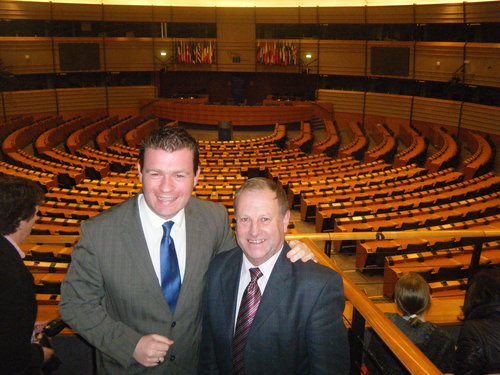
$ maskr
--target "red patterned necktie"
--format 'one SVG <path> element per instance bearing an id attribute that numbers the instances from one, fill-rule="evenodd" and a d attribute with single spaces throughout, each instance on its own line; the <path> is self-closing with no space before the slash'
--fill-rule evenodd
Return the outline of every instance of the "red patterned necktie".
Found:
<path id="1" fill-rule="evenodd" d="M 261 298 L 261 293 L 257 281 L 263 274 L 258 268 L 250 268 L 251 280 L 244 292 L 241 303 L 237 319 L 235 332 L 234 334 L 232 346 L 233 354 L 233 375 L 241 375 L 245 374 L 244 357 L 244 353 L 247 337 L 260 302 Z"/>

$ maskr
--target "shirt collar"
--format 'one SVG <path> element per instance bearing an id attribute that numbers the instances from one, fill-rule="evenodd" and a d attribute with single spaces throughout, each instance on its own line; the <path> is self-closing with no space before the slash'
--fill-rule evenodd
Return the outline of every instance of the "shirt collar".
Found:
<path id="1" fill-rule="evenodd" d="M 4 237 L 13 245 L 19 254 L 22 259 L 26 258 L 25 257 L 25 254 L 21 249 L 13 240 L 9 235 L 5 235 Z"/>
<path id="2" fill-rule="evenodd" d="M 185 213 L 185 208 L 183 208 L 174 216 L 168 220 L 166 220 L 155 213 L 150 208 L 146 202 L 143 194 L 139 194 L 139 204 L 141 208 L 145 214 L 145 216 L 151 225 L 155 228 L 159 228 L 167 221 L 173 221 L 176 226 L 180 224 L 184 221 Z"/>
<path id="3" fill-rule="evenodd" d="M 279 256 L 283 250 L 283 245 L 282 248 L 275 254 L 272 257 L 262 264 L 258 266 L 253 265 L 248 259 L 244 253 L 243 254 L 243 265 L 242 270 L 245 272 L 249 272 L 250 267 L 251 268 L 259 268 L 263 275 L 267 279 L 269 279 L 275 264 Z"/>

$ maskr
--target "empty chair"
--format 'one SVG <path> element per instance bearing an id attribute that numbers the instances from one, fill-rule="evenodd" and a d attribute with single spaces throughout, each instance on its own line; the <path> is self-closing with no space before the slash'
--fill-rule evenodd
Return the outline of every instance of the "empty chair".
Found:
<path id="1" fill-rule="evenodd" d="M 464 215 L 462 214 L 455 214 L 453 215 L 449 215 L 445 222 L 446 223 L 454 223 L 459 222 L 464 220 Z"/>
<path id="2" fill-rule="evenodd" d="M 453 240 L 450 240 L 436 241 L 433 246 L 432 245 L 433 250 L 437 250 L 448 249 L 454 247 L 455 247 L 459 244 L 453 238 Z"/>
<path id="3" fill-rule="evenodd" d="M 413 208 L 413 204 L 403 204 L 398 207 L 399 212 L 400 211 L 402 211 L 411 210 Z"/>
<path id="4" fill-rule="evenodd" d="M 71 261 L 71 254 L 63 253 L 59 253 L 58 256 L 58 260 L 59 262 L 70 263 Z"/>
<path id="5" fill-rule="evenodd" d="M 450 198 L 446 198 L 442 197 L 441 198 L 437 198 L 435 202 L 435 205 L 439 206 L 440 205 L 445 204 L 450 202 Z"/>
<path id="6" fill-rule="evenodd" d="M 380 267 L 383 271 L 385 261 L 385 257 L 390 256 L 392 256 L 398 254 L 398 249 L 400 248 L 399 244 L 394 246 L 377 246 L 375 254 L 374 264 L 378 267 Z"/>
<path id="7" fill-rule="evenodd" d="M 500 210 L 498 207 L 499 206 L 494 205 L 496 206 L 491 206 L 486 208 L 483 212 L 482 215 L 483 217 L 492 216 L 498 214 Z"/>
<path id="8" fill-rule="evenodd" d="M 44 215 L 44 216 L 56 218 L 65 218 L 65 214 L 62 212 L 46 211 Z"/>
<path id="9" fill-rule="evenodd" d="M 80 233 L 78 231 L 64 230 L 57 230 L 58 234 L 63 235 L 79 235 Z"/>
<path id="10" fill-rule="evenodd" d="M 92 205 L 99 205 L 99 202 L 96 200 L 91 200 L 83 199 L 82 202 L 83 204 Z"/>
<path id="11" fill-rule="evenodd" d="M 82 214 L 72 213 L 71 216 L 73 219 L 81 220 L 85 220 L 89 219 L 89 215 L 85 214 Z"/>
<path id="12" fill-rule="evenodd" d="M 363 200 L 367 200 L 371 198 L 370 195 L 358 195 L 357 197 L 356 195 L 354 200 L 357 201 Z"/>
<path id="13" fill-rule="evenodd" d="M 337 203 L 347 202 L 350 201 L 350 198 L 346 197 L 341 197 L 343 198 L 338 197 L 334 199 L 334 202 Z"/>
<path id="14" fill-rule="evenodd" d="M 63 197 L 59 198 L 59 201 L 67 203 L 77 203 L 77 200 L 73 198 L 70 198 Z"/>
<path id="15" fill-rule="evenodd" d="M 421 201 L 420 203 L 419 201 L 418 208 L 424 208 L 434 206 L 434 202 L 432 201 Z"/>
<path id="16" fill-rule="evenodd" d="M 434 226 L 439 225 L 443 222 L 440 221 L 443 220 L 439 217 L 435 218 L 428 218 L 424 221 L 423 226 L 426 227 L 430 227 Z"/>
<path id="17" fill-rule="evenodd" d="M 466 199 L 466 193 L 460 193 L 458 194 L 454 194 L 451 198 L 450 200 L 455 202 L 460 201 Z"/>
<path id="18" fill-rule="evenodd" d="M 363 216 L 372 214 L 372 210 L 368 209 L 359 209 L 361 210 L 356 210 L 353 212 L 353 216 Z"/>
<path id="19" fill-rule="evenodd" d="M 421 252 L 427 250 L 427 248 L 428 244 L 424 242 L 425 243 L 408 243 L 405 249 L 404 249 L 406 253 L 412 253 Z"/>
<path id="20" fill-rule="evenodd" d="M 352 232 L 362 232 L 373 231 L 373 227 L 369 226 L 371 227 L 366 227 L 360 228 L 362 227 L 356 227 L 352 228 Z"/>
<path id="21" fill-rule="evenodd" d="M 53 262 L 57 261 L 56 257 L 55 256 L 52 252 L 40 251 L 31 250 L 29 253 L 29 258 L 34 261 L 38 261 Z"/>
<path id="22" fill-rule="evenodd" d="M 51 234 L 50 230 L 46 229 L 40 229 L 32 228 L 31 233 L 33 235 L 49 235 Z"/>
<path id="23" fill-rule="evenodd" d="M 434 281 L 434 276 L 433 269 L 431 268 L 420 271 L 416 271 L 416 273 L 417 273 L 423 277 L 425 281 L 429 283 Z"/>
<path id="24" fill-rule="evenodd" d="M 379 232 L 392 231 L 396 231 L 397 229 L 397 225 L 395 224 L 391 224 L 393 225 L 388 225 L 380 226 L 378 229 Z"/>
<path id="25" fill-rule="evenodd" d="M 37 293 L 44 294 L 60 294 L 61 282 L 52 281 L 48 281 L 42 280 L 40 285 L 36 285 L 35 289 Z"/>
<path id="26" fill-rule="evenodd" d="M 379 214 L 388 213 L 393 211 L 394 210 L 390 207 L 384 207 L 386 208 L 381 208 L 377 209 L 376 213 Z"/>
<path id="27" fill-rule="evenodd" d="M 441 281 L 454 280 L 462 278 L 464 276 L 462 270 L 462 265 L 451 265 L 449 266 L 441 266 L 438 270 L 435 277 L 435 281 Z"/>
<path id="28" fill-rule="evenodd" d="M 464 216 L 464 220 L 471 220 L 476 219 L 480 217 L 481 210 L 479 208 L 478 210 L 474 210 L 466 212 Z"/>
<path id="29" fill-rule="evenodd" d="M 402 223 L 400 227 L 401 230 L 409 230 L 419 228 L 421 225 L 422 224 L 418 221 L 406 221 Z"/>

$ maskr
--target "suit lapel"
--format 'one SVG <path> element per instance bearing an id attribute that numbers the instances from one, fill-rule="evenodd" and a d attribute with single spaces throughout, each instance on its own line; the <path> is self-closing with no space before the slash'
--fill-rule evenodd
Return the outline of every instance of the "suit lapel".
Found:
<path id="1" fill-rule="evenodd" d="M 234 326 L 237 312 L 236 311 L 240 275 L 242 262 L 242 252 L 238 248 L 238 251 L 234 251 L 225 264 L 221 273 L 219 290 L 221 291 L 224 314 L 223 326 L 228 328 L 227 333 L 228 342 L 232 342 L 234 331 Z"/>
<path id="2" fill-rule="evenodd" d="M 286 294 L 285 291 L 289 290 L 290 277 L 292 270 L 292 265 L 286 255 L 290 248 L 286 242 L 277 260 L 267 284 L 249 333 L 249 336 L 253 336 L 254 332 L 258 332 L 259 328 L 279 305 L 281 301 Z"/>
<path id="3" fill-rule="evenodd" d="M 123 250 L 129 256 L 132 261 L 134 273 L 139 277 L 144 280 L 145 289 L 150 291 L 156 302 L 165 305 L 165 309 L 170 314 L 170 310 L 161 290 L 152 262 L 144 235 L 140 219 L 138 205 L 138 201 L 137 196 L 124 203 L 128 206 L 126 211 L 121 211 L 121 217 L 118 219 L 121 220 L 121 232 L 123 240 Z"/>
<path id="4" fill-rule="evenodd" d="M 184 306 L 190 307 L 191 303 L 190 291 L 192 291 L 197 284 L 200 277 L 200 272 L 206 273 L 207 256 L 213 257 L 213 255 L 199 249 L 207 248 L 205 227 L 207 227 L 205 222 L 206 218 L 200 213 L 196 200 L 190 199 L 185 209 L 186 243 L 186 259 L 185 270 L 177 307 L 176 312 L 182 313 Z"/>

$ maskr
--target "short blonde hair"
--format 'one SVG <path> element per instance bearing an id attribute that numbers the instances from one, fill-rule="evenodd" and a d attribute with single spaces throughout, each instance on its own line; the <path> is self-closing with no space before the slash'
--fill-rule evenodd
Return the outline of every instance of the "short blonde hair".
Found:
<path id="1" fill-rule="evenodd" d="M 283 188 L 274 181 L 270 179 L 261 177 L 256 177 L 247 180 L 239 187 L 235 194 L 234 201 L 234 209 L 236 214 L 237 212 L 238 202 L 239 198 L 244 191 L 249 190 L 269 190 L 275 193 L 277 198 L 280 211 L 281 217 L 285 216 L 289 209 L 288 206 L 288 202 L 286 194 Z"/>

